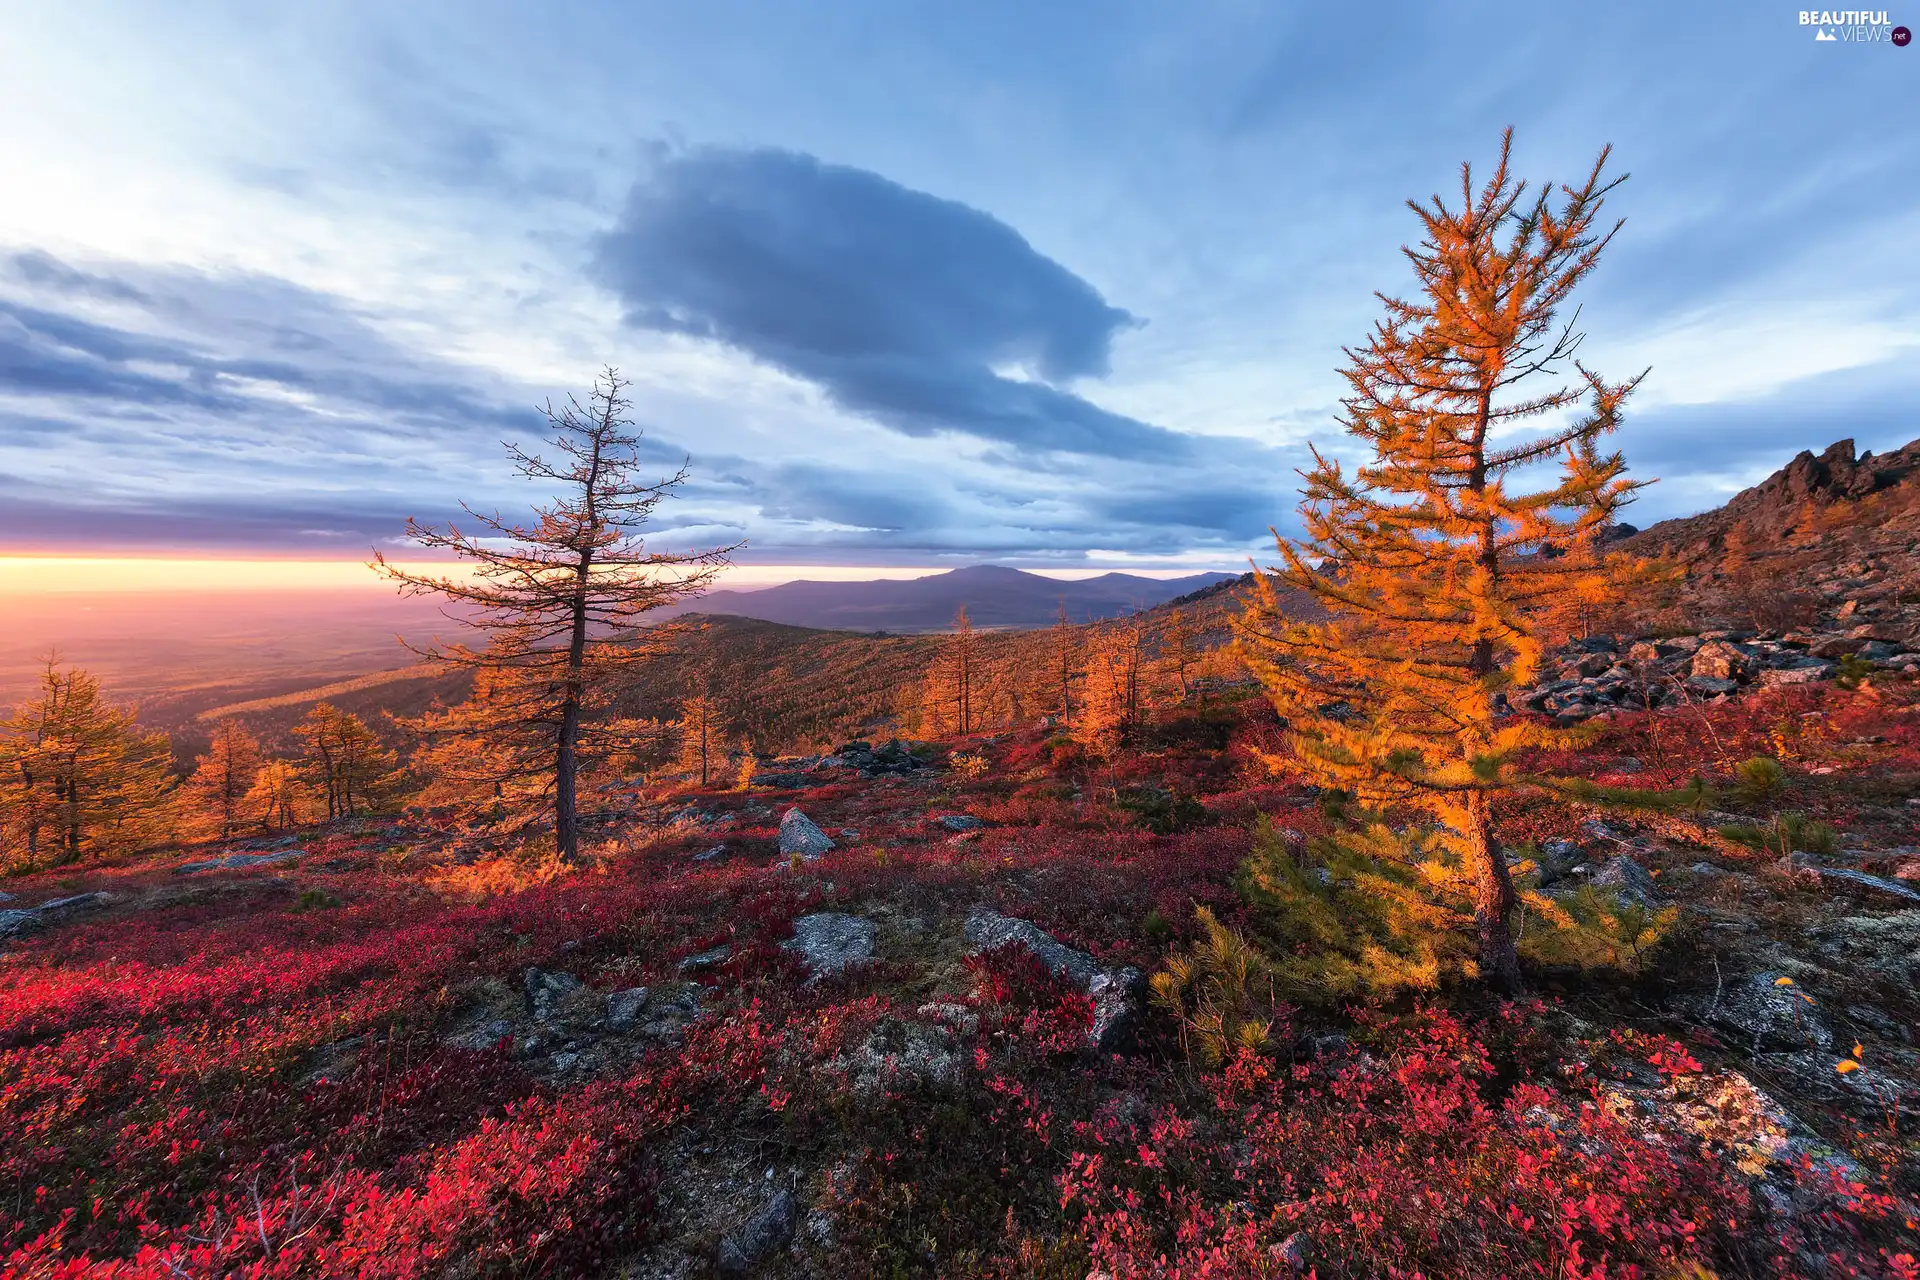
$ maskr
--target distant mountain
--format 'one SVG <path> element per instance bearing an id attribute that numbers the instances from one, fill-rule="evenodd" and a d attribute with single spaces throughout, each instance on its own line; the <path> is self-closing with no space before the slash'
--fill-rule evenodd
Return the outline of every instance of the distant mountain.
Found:
<path id="1" fill-rule="evenodd" d="M 944 630 L 964 604 L 974 625 L 989 628 L 1034 628 L 1052 624 L 1063 602 L 1071 621 L 1078 623 L 1125 615 L 1236 578 L 1227 573 L 1204 573 L 1173 579 L 1156 579 L 1116 572 L 1080 580 L 1061 580 L 1002 566 L 984 565 L 953 570 L 916 579 L 837 582 L 802 580 L 753 591 L 722 590 L 710 593 L 689 604 L 687 612 L 723 614 L 810 628 L 908 633 Z"/>

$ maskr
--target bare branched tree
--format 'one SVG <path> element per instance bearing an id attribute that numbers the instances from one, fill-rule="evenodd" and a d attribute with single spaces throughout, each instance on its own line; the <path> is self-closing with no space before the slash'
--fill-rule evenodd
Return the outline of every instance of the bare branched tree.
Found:
<path id="1" fill-rule="evenodd" d="M 538 523 L 523 526 L 461 504 L 479 532 L 408 522 L 407 536 L 429 551 L 448 552 L 473 566 L 470 578 L 418 573 L 401 568 L 376 552 L 372 566 L 408 594 L 437 594 L 464 608 L 462 621 L 486 634 L 486 645 L 411 646 L 430 660 L 475 669 L 475 693 L 466 705 L 426 716 L 419 726 L 431 739 L 464 739 L 483 748 L 484 756 L 461 749 L 467 770 L 492 770 L 493 793 L 550 798 L 558 857 L 572 862 L 579 852 L 578 777 L 581 763 L 621 750 L 619 722 L 587 724 L 590 713 L 608 708 L 608 687 L 624 668 L 660 650 L 662 629 L 641 627 L 645 614 L 702 592 L 738 545 L 684 553 L 649 549 L 639 531 L 690 474 L 686 461 L 671 475 L 648 484 L 638 479 L 640 436 L 627 416 L 626 381 L 608 367 L 583 405 L 571 395 L 560 409 L 545 405 L 556 460 L 504 445 L 521 476 L 561 490 L 551 504 L 534 508 Z"/>

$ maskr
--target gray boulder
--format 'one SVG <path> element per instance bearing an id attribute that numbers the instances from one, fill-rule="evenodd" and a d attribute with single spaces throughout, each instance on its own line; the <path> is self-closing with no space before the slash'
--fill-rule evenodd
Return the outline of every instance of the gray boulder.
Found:
<path id="1" fill-rule="evenodd" d="M 780 854 L 790 857 L 795 854 L 810 860 L 821 856 L 835 848 L 835 842 L 797 807 L 788 810 L 781 820 L 778 839 Z"/>
<path id="2" fill-rule="evenodd" d="M 984 820 L 976 816 L 967 814 L 949 814 L 938 817 L 938 823 L 948 831 L 957 832 L 966 832 L 982 829 L 988 825 Z"/>
<path id="3" fill-rule="evenodd" d="M 1095 1002 L 1094 1020 L 1089 1036 L 1089 1047 L 1110 1051 L 1122 1048 L 1137 1026 L 1143 975 L 1131 967 L 1103 968 L 1089 954 L 1069 947 L 1028 921 L 1003 915 L 984 906 L 976 907 L 964 924 L 964 935 L 979 951 L 1014 943 L 1026 947 L 1054 976 L 1065 978 L 1092 996 Z"/>
<path id="4" fill-rule="evenodd" d="M 1780 984 L 1780 974 L 1768 971 L 1727 983 L 1721 991 L 1692 1002 L 1703 1019 L 1752 1052 L 1830 1049 L 1833 1037 L 1818 1007 L 1797 983 Z"/>
<path id="5" fill-rule="evenodd" d="M 1835 668 L 1831 663 L 1816 661 L 1797 665 L 1773 668 L 1761 672 L 1757 682 L 1761 688 L 1776 688 L 1819 683 L 1828 679 L 1834 674 Z"/>
<path id="6" fill-rule="evenodd" d="M 606 1005 L 606 1022 L 609 1029 L 617 1033 L 624 1033 L 631 1030 L 648 1003 L 650 992 L 648 987 L 636 987 L 608 994 Z"/>
<path id="7" fill-rule="evenodd" d="M 782 1189 L 757 1213 L 723 1239 L 718 1247 L 717 1270 L 722 1276 L 747 1276 L 765 1259 L 792 1241 L 799 1216 L 799 1203 L 791 1191 Z"/>
<path id="8" fill-rule="evenodd" d="M 1692 676 L 1738 681 L 1751 675 L 1756 665 L 1755 657 L 1748 648 L 1721 639 L 1712 639 L 1701 645 L 1694 653 L 1689 669 Z"/>
<path id="9" fill-rule="evenodd" d="M 113 896 L 105 892 L 93 892 L 46 901 L 32 908 L 0 910 L 0 940 L 26 935 L 61 922 L 75 915 L 110 903 Z"/>
<path id="10" fill-rule="evenodd" d="M 1591 882 L 1595 887 L 1612 891 L 1620 899 L 1646 909 L 1657 909 L 1666 902 L 1650 872 L 1631 857 L 1620 855 L 1608 861 L 1593 877 Z"/>
<path id="11" fill-rule="evenodd" d="M 797 952 L 816 980 L 869 962 L 873 955 L 876 930 L 874 922 L 855 916 L 838 913 L 817 913 L 794 920 L 794 938 L 782 945 L 786 949 Z"/>

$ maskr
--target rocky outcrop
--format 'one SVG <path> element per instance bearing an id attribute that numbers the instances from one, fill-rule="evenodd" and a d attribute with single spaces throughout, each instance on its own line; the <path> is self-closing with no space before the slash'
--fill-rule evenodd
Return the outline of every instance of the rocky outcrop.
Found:
<path id="1" fill-rule="evenodd" d="M 794 938 L 781 945 L 799 954 L 815 981 L 870 962 L 873 954 L 876 931 L 874 922 L 855 916 L 837 913 L 817 913 L 794 920 Z"/>
<path id="2" fill-rule="evenodd" d="M 114 899 L 107 892 L 93 892 L 50 900 L 31 908 L 0 910 L 0 940 L 24 936 L 62 922 L 77 914 L 107 905 Z"/>
<path id="3" fill-rule="evenodd" d="M 1089 1034 L 1089 1046 L 1098 1050 L 1111 1051 L 1123 1048 L 1137 1026 L 1142 975 L 1131 967 L 1105 968 L 1087 953 L 1068 947 L 1029 921 L 1003 915 L 982 905 L 970 914 L 964 926 L 965 937 L 980 951 L 1011 944 L 1025 947 L 1054 975 L 1078 986 L 1094 999 L 1094 1022 Z"/>
<path id="4" fill-rule="evenodd" d="M 1870 670 L 1877 668 L 1920 672 L 1920 653 L 1905 643 L 1880 637 L 1877 627 L 1865 625 L 1840 633 L 1811 632 L 1770 635 L 1721 630 L 1658 641 L 1625 642 L 1606 635 L 1576 640 L 1549 657 L 1541 681 L 1502 694 L 1505 709 L 1545 715 L 1565 725 L 1612 711 L 1653 709 L 1690 702 L 1715 701 L 1749 690 L 1813 684 L 1837 678 L 1842 672 L 1837 662 L 1821 655 L 1839 652 Z"/>

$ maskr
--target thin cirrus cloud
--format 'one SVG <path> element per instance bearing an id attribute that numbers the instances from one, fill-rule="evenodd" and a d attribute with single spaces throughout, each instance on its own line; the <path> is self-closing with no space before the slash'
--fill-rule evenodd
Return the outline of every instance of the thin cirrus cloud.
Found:
<path id="1" fill-rule="evenodd" d="M 658 157 L 634 185 L 616 225 L 597 240 L 591 274 L 622 299 L 627 322 L 636 327 L 715 340 L 819 386 L 842 408 L 913 438 L 952 432 L 1032 450 L 1143 459 L 1185 459 L 1194 451 L 1190 437 L 1101 408 L 1067 389 L 1074 381 L 1108 373 L 1113 338 L 1139 321 L 988 213 L 897 184 L 877 174 L 782 150 L 705 148 Z"/>

